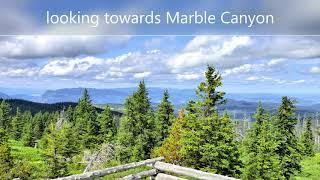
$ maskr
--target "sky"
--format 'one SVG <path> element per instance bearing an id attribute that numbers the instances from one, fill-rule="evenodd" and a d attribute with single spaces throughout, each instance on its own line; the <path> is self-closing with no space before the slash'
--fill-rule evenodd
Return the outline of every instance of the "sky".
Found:
<path id="1" fill-rule="evenodd" d="M 205 69 L 207 64 L 214 65 L 223 77 L 223 89 L 228 92 L 294 93 L 318 93 L 320 85 L 319 79 L 320 75 L 320 37 L 284 36 L 15 36 L 13 37 L 3 37 L 0 42 L 0 87 L 35 89 L 53 89 L 79 87 L 106 88 L 135 87 L 139 81 L 145 80 L 148 86 L 152 87 L 175 88 L 195 88 L 203 78 Z"/>
<path id="2" fill-rule="evenodd" d="M 223 77 L 223 85 L 222 89 L 228 92 L 263 93 L 319 93 L 320 61 L 320 36 L 295 36 L 289 35 L 265 36 L 252 36 L 252 32 L 244 31 L 244 35 L 231 35 L 240 33 L 242 27 L 227 29 L 217 26 L 209 29 L 211 34 L 229 34 L 211 36 L 199 34 L 208 34 L 208 28 L 194 26 L 190 27 L 176 26 L 171 29 L 164 27 L 138 26 L 140 27 L 124 26 L 101 27 L 96 29 L 80 26 L 44 26 L 45 18 L 44 14 L 48 10 L 58 13 L 62 13 L 71 10 L 79 10 L 93 14 L 99 12 L 112 11 L 120 14 L 141 13 L 153 10 L 161 12 L 165 9 L 170 10 L 186 10 L 190 8 L 201 10 L 233 10 L 237 12 L 243 10 L 253 10 L 249 12 L 264 12 L 268 10 L 286 21 L 286 25 L 278 24 L 278 28 L 291 30 L 277 32 L 291 32 L 303 28 L 306 32 L 311 33 L 319 30 L 319 14 L 320 10 L 319 1 L 315 0 L 303 1 L 303 9 L 300 1 L 292 1 L 288 4 L 279 2 L 267 1 L 260 2 L 244 0 L 243 4 L 235 3 L 221 3 L 221 1 L 202 1 L 198 3 L 191 1 L 170 3 L 166 1 L 130 1 L 121 0 L 104 2 L 96 0 L 92 1 L 68 1 L 13 0 L 1 2 L 0 11 L 0 88 L 19 89 L 26 92 L 30 90 L 41 91 L 52 89 L 80 87 L 103 88 L 136 87 L 139 81 L 145 80 L 148 87 L 179 88 L 195 88 L 203 78 L 203 74 L 207 64 L 214 65 Z M 172 35 L 157 36 L 161 32 Z M 108 36 L 96 36 L 96 34 L 108 34 Z M 266 28 L 258 32 L 268 32 Z M 70 34 L 86 34 L 74 36 Z M 123 34 L 119 36 L 111 34 Z M 144 32 L 146 36 L 141 36 Z"/>

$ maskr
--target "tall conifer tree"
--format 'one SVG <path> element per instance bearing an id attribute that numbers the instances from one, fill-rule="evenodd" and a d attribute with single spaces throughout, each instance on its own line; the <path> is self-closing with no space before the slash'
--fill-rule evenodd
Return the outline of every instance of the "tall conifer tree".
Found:
<path id="1" fill-rule="evenodd" d="M 155 129 L 154 119 L 153 112 L 145 85 L 144 81 L 141 81 L 137 90 L 133 94 L 126 99 L 125 106 L 125 111 L 124 116 L 121 120 L 119 131 L 117 139 L 118 148 L 117 157 L 121 162 L 136 161 L 147 159 L 150 157 L 151 151 L 155 144 L 155 138 L 152 133 Z"/>
<path id="2" fill-rule="evenodd" d="M 45 146 L 46 154 L 46 161 L 48 162 L 50 169 L 50 177 L 59 177 L 69 175 L 68 164 L 73 162 L 70 160 L 81 151 L 80 150 L 78 138 L 72 129 L 72 124 L 68 122 L 64 122 L 61 127 L 57 128 L 52 122 L 48 127 L 47 132 L 42 140 L 46 142 L 46 148 Z"/>
<path id="3" fill-rule="evenodd" d="M 6 130 L 2 128 L 0 128 L 0 179 L 12 179 L 11 169 L 13 168 L 13 159 L 10 152 L 11 150 L 8 140 L 8 135 Z"/>
<path id="4" fill-rule="evenodd" d="M 157 148 L 154 153 L 155 156 L 163 156 L 165 159 L 165 161 L 170 163 L 177 164 L 181 164 L 182 161 L 180 152 L 181 148 L 181 143 L 182 131 L 185 124 L 185 117 L 184 110 L 181 110 L 178 117 L 174 122 L 169 132 L 169 136 L 165 139 L 161 147 Z"/>
<path id="5" fill-rule="evenodd" d="M 282 97 L 282 101 L 280 107 L 279 107 L 277 116 L 275 120 L 275 131 L 278 134 L 277 139 L 279 143 L 276 148 L 276 152 L 280 159 L 280 166 L 282 174 L 286 179 L 290 179 L 292 175 L 301 169 L 300 161 L 301 157 L 299 153 L 298 145 L 298 141 L 295 132 L 295 126 L 297 123 L 297 119 L 295 113 L 296 108 L 295 107 L 294 102 L 285 96 L 286 97 Z"/>
<path id="6" fill-rule="evenodd" d="M 0 128 L 7 129 L 8 129 L 8 128 L 10 124 L 10 119 L 9 115 L 10 111 L 10 105 L 4 100 L 2 100 L 0 104 Z"/>
<path id="7" fill-rule="evenodd" d="M 33 129 L 33 125 L 32 121 L 29 120 L 28 122 L 24 123 L 23 131 L 21 139 L 23 143 L 25 146 L 34 147 L 36 139 L 35 138 Z"/>
<path id="8" fill-rule="evenodd" d="M 200 99 L 197 104 L 201 107 L 202 113 L 205 117 L 212 115 L 217 110 L 217 106 L 218 106 L 225 103 L 226 102 L 224 98 L 225 92 L 219 91 L 216 89 L 221 86 L 222 86 L 222 78 L 218 71 L 212 66 L 208 65 L 205 74 L 205 81 L 200 83 L 196 92 L 196 93 Z"/>
<path id="9" fill-rule="evenodd" d="M 169 100 L 169 92 L 166 90 L 165 89 L 162 100 L 158 106 L 156 117 L 156 121 L 157 131 L 159 134 L 157 139 L 158 143 L 161 143 L 164 139 L 168 137 L 170 129 L 174 119 L 174 108 L 170 101 Z"/>
<path id="10" fill-rule="evenodd" d="M 302 151 L 303 155 L 308 156 L 313 156 L 314 154 L 314 139 L 312 129 L 312 121 L 311 117 L 308 117 L 306 120 L 306 122 L 304 130 L 300 141 L 302 145 Z"/>
<path id="11" fill-rule="evenodd" d="M 266 113 L 261 104 L 260 103 L 254 116 L 256 121 L 250 129 L 245 138 L 243 142 L 242 152 L 242 156 L 244 165 L 242 179 L 281 179 L 282 176 L 280 167 L 279 166 L 280 161 L 278 156 L 275 151 L 278 144 L 275 133 L 277 132 L 273 132 L 272 125 L 270 119 L 270 115 Z"/>
<path id="12" fill-rule="evenodd" d="M 208 66 L 205 75 L 206 79 L 205 82 L 201 82 L 196 93 L 201 98 L 198 102 L 198 107 L 191 106 L 191 111 L 188 112 L 186 116 L 186 123 L 183 129 L 181 141 L 182 146 L 180 151 L 184 165 L 224 175 L 233 176 L 239 176 L 240 172 L 241 164 L 239 157 L 240 153 L 238 149 L 238 143 L 236 140 L 236 136 L 233 123 L 226 112 L 221 118 L 217 111 L 218 106 L 224 103 L 225 101 L 223 97 L 225 93 L 217 91 L 217 88 L 222 85 L 220 74 L 212 66 Z"/>
<path id="13" fill-rule="evenodd" d="M 113 141 L 116 135 L 117 131 L 117 127 L 116 120 L 112 115 L 111 110 L 109 105 L 108 104 L 100 115 L 99 113 L 98 119 L 100 127 L 99 134 L 101 141 L 104 142 L 104 141 L 109 142 Z"/>
<path id="14" fill-rule="evenodd" d="M 59 131 L 57 131 L 55 126 L 52 122 L 49 127 L 47 136 L 46 134 L 47 139 L 46 156 L 46 160 L 49 166 L 49 173 L 51 178 L 54 178 L 68 175 L 67 165 L 65 157 L 62 155 L 61 151 L 63 147 L 61 144 L 65 142 L 60 141 Z"/>
<path id="15" fill-rule="evenodd" d="M 92 105 L 90 97 L 87 89 L 85 89 L 82 96 L 79 101 L 77 106 L 76 106 L 74 114 L 75 122 L 75 128 L 81 141 L 82 146 L 85 148 L 89 148 L 96 147 L 98 141 L 99 125 L 99 121 L 98 123 L 95 107 Z"/>
<path id="16" fill-rule="evenodd" d="M 18 140 L 21 138 L 23 130 L 24 120 L 19 108 L 17 108 L 15 116 L 12 118 L 11 125 L 11 135 L 13 139 Z"/>

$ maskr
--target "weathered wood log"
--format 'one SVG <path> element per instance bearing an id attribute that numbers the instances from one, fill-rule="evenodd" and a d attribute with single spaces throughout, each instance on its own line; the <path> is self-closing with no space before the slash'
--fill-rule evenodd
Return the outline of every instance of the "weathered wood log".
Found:
<path id="1" fill-rule="evenodd" d="M 146 177 L 153 176 L 157 174 L 157 170 L 155 169 L 150 169 L 152 170 L 143 171 L 135 174 L 131 174 L 122 178 L 119 179 L 123 180 L 133 180 L 140 179 Z"/>
<path id="2" fill-rule="evenodd" d="M 82 172 L 84 173 L 89 172 L 91 169 L 93 165 L 94 161 L 96 161 L 97 157 L 98 157 L 102 150 L 103 149 L 99 149 L 98 152 L 93 155 L 93 158 L 92 156 L 84 171 Z"/>
<path id="3" fill-rule="evenodd" d="M 156 176 L 155 180 L 187 180 L 185 179 L 174 176 L 161 173 L 160 173 Z"/>
<path id="4" fill-rule="evenodd" d="M 161 161 L 165 159 L 162 157 L 157 157 L 159 158 L 155 158 L 142 161 L 138 162 L 131 163 L 108 168 L 100 170 L 98 170 L 81 174 L 68 176 L 66 177 L 57 178 L 57 180 L 79 180 L 92 179 L 95 177 L 102 177 L 109 174 L 117 172 L 124 171 L 130 169 L 144 166 L 149 164 L 153 164 L 159 161 Z"/>
<path id="5" fill-rule="evenodd" d="M 198 170 L 193 169 L 175 165 L 162 162 L 157 162 L 154 164 L 154 168 L 161 171 L 173 173 L 179 175 L 187 176 L 199 179 L 206 180 L 235 180 L 235 178 L 233 178 L 216 174 L 205 172 Z"/>

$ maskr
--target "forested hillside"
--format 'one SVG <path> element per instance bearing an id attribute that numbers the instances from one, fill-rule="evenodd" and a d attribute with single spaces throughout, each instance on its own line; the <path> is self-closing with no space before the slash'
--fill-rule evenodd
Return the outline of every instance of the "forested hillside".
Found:
<path id="1" fill-rule="evenodd" d="M 287 96 L 281 97 L 281 102 L 276 109 L 270 112 L 263 106 L 263 102 L 258 104 L 253 116 L 254 122 L 244 129 L 242 133 L 238 131 L 239 121 L 235 121 L 227 110 L 220 109 L 226 103 L 225 92 L 217 90 L 222 86 L 222 77 L 214 67 L 208 65 L 205 75 L 205 80 L 201 82 L 195 92 L 197 98 L 193 98 L 179 111 L 179 115 L 175 115 L 174 106 L 170 99 L 170 93 L 166 90 L 162 92 L 162 98 L 156 108 L 152 105 L 148 89 L 144 81 L 140 82 L 137 89 L 125 98 L 122 117 L 111 111 L 111 106 L 104 106 L 103 110 L 94 106 L 88 91 L 84 90 L 82 96 L 77 103 L 43 104 L 17 100 L 2 100 L 0 106 L 0 179 L 10 179 L 15 178 L 26 179 L 53 178 L 66 176 L 83 172 L 90 161 L 89 156 L 107 148 L 107 156 L 89 170 L 143 160 L 153 157 L 163 156 L 166 162 L 214 173 L 242 179 L 291 179 L 305 170 L 305 164 L 300 162 L 312 161 L 317 150 L 315 140 L 318 130 L 314 128 L 314 117 L 306 116 L 301 132 L 297 132 L 298 120 L 295 102 Z"/>
<path id="2" fill-rule="evenodd" d="M 6 99 L 5 101 L 9 104 L 10 108 L 10 114 L 15 114 L 17 107 L 21 112 L 29 111 L 32 113 L 30 114 L 35 114 L 39 112 L 51 112 L 49 113 L 61 111 L 64 109 L 67 109 L 68 107 L 75 108 L 77 105 L 77 103 L 71 102 L 65 102 L 49 104 L 50 103 L 40 103 L 23 100 L 17 99 Z M 117 111 L 111 111 L 113 115 L 120 116 L 123 114 Z M 97 112 L 101 112 L 104 110 L 102 109 L 103 108 L 95 107 Z M 0 98 L 0 102 L 4 100 Z"/>

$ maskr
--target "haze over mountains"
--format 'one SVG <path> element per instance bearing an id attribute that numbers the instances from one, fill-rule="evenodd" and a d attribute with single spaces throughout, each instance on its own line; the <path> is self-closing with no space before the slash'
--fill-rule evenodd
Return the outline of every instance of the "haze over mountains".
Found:
<path id="1" fill-rule="evenodd" d="M 250 114 L 254 112 L 259 101 L 262 102 L 266 109 L 275 110 L 281 100 L 282 94 L 254 93 L 227 93 L 226 96 L 228 103 L 220 108 L 222 109 L 226 109 L 238 112 L 245 112 Z M 26 92 L 30 94 L 22 94 L 19 90 L 18 94 L 10 94 L 0 93 L 0 98 L 7 99 L 22 99 L 35 102 L 48 103 L 71 102 L 77 102 L 84 90 L 84 88 L 65 88 L 67 89 L 48 90 L 41 94 L 34 94 Z M 89 88 L 88 91 L 94 104 L 123 104 L 126 98 L 131 95 L 135 88 L 125 88 L 103 89 L 99 89 Z M 293 94 L 295 95 L 288 95 L 297 101 L 298 109 L 301 112 L 315 112 L 320 111 L 320 95 L 308 94 Z M 177 109 L 185 105 L 188 100 L 196 98 L 194 89 L 168 89 L 170 94 L 170 99 Z M 164 89 L 151 87 L 153 88 L 148 88 L 149 95 L 153 104 L 157 104 L 161 101 Z"/>
<path id="2" fill-rule="evenodd" d="M 11 97 L 6 94 L 0 92 L 0 98 L 3 99 L 7 99 Z"/>

